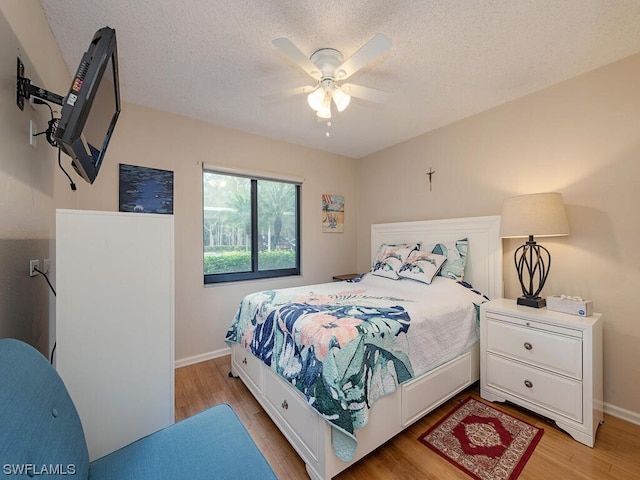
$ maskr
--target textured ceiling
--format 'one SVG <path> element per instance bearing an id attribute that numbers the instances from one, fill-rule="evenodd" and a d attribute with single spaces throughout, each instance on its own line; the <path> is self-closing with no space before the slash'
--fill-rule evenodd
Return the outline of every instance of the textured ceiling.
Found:
<path id="1" fill-rule="evenodd" d="M 640 52 L 640 0 L 221 0 L 40 0 L 69 69 L 73 73 L 94 32 L 103 25 L 117 29 L 122 100 L 199 119 L 214 124 L 358 158 L 635 53 Z M 346 59 L 378 32 L 386 34 L 393 43 L 391 50 L 350 78 L 349 82 L 392 92 L 389 102 L 381 106 L 355 98 L 343 113 L 334 112 L 329 138 L 326 123 L 319 123 L 302 94 L 269 103 L 259 96 L 310 84 L 310 77 L 281 54 L 270 42 L 277 37 L 287 37 L 308 55 L 325 46 L 340 50 Z"/>

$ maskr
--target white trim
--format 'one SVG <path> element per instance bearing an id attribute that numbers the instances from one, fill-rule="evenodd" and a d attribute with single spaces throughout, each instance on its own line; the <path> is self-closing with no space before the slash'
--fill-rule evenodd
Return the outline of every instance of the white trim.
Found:
<path id="1" fill-rule="evenodd" d="M 278 180 L 298 184 L 304 183 L 305 178 L 280 173 L 259 171 L 255 170 L 241 169 L 217 165 L 203 164 L 203 171 L 247 177 L 266 180 Z"/>
<path id="2" fill-rule="evenodd" d="M 640 425 L 640 413 L 635 412 L 604 402 L 604 413 L 629 422 L 636 425 Z"/>
<path id="3" fill-rule="evenodd" d="M 175 369 L 179 368 L 202 362 L 210 360 L 216 358 L 231 354 L 231 349 L 228 347 L 222 349 L 216 350 L 193 356 L 180 359 L 175 361 Z"/>

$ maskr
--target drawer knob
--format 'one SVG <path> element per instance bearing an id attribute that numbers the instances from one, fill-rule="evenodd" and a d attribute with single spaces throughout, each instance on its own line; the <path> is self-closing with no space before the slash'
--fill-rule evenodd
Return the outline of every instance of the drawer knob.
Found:
<path id="1" fill-rule="evenodd" d="M 525 379 L 524 384 L 527 388 L 533 388 L 533 383 L 531 381 L 527 380 L 526 381 Z"/>
<path id="2" fill-rule="evenodd" d="M 524 343 L 524 348 L 527 350 L 532 350 L 532 348 L 533 348 L 531 343 L 527 342 Z"/>
<path id="3" fill-rule="evenodd" d="M 281 405 L 283 409 L 287 410 L 288 408 L 288 404 L 286 400 L 284 400 Z"/>
<path id="4" fill-rule="evenodd" d="M 247 358 L 245 357 L 242 361 L 243 364 L 246 365 L 247 365 Z"/>

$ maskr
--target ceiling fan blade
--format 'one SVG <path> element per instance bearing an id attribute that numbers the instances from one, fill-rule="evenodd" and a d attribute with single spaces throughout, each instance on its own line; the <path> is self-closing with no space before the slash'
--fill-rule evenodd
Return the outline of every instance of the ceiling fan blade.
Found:
<path id="1" fill-rule="evenodd" d="M 304 53 L 303 53 L 287 38 L 282 37 L 273 40 L 272 43 L 286 56 L 295 63 L 307 73 L 314 78 L 319 79 L 322 73 L 319 70 Z"/>
<path id="2" fill-rule="evenodd" d="M 392 44 L 390 39 L 382 33 L 378 33 L 358 50 L 337 69 L 337 79 L 342 80 L 350 77 L 360 69 L 391 48 Z"/>
<path id="3" fill-rule="evenodd" d="M 391 94 L 388 92 L 364 86 L 347 83 L 340 86 L 341 90 L 348 95 L 376 103 L 382 104 L 387 102 Z"/>
<path id="4" fill-rule="evenodd" d="M 260 98 L 266 101 L 270 101 L 279 100 L 287 97 L 305 93 L 309 93 L 317 89 L 318 85 L 313 86 L 307 86 L 299 87 L 261 96 Z"/>

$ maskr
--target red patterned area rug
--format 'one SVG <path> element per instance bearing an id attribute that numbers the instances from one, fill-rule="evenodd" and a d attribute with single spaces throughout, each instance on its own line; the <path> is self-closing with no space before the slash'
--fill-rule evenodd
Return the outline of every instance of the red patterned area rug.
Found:
<path id="1" fill-rule="evenodd" d="M 544 431 L 481 402 L 469 397 L 418 439 L 427 446 L 476 480 L 514 480 L 518 477 L 542 436 Z"/>

